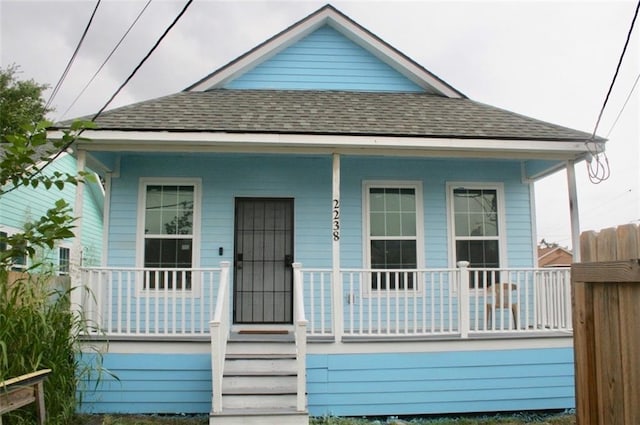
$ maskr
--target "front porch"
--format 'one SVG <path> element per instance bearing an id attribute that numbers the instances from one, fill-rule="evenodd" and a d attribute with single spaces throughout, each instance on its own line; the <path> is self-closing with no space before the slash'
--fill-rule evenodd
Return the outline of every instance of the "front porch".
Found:
<path id="1" fill-rule="evenodd" d="M 306 334 L 310 341 L 361 341 L 396 339 L 461 339 L 491 337 L 533 337 L 567 335 L 572 334 L 570 283 L 570 270 L 566 268 L 542 269 L 529 268 L 507 269 L 472 269 L 462 264 L 456 269 L 379 270 L 363 269 L 341 269 L 336 280 L 331 269 L 308 269 L 294 263 L 294 288 L 302 288 L 303 319 L 307 321 Z M 216 305 L 222 309 L 221 288 L 231 288 L 228 262 L 219 267 L 207 269 L 148 269 L 103 267 L 82 269 L 80 285 L 82 311 L 92 326 L 87 336 L 137 340 L 162 339 L 210 339 L 210 323 L 216 315 Z M 228 306 L 224 318 L 220 310 L 217 314 L 221 320 L 232 321 Z M 168 282 L 147 288 L 145 282 Z M 227 301 L 232 297 L 232 291 L 225 290 Z M 503 288 L 501 297 L 494 291 Z"/>

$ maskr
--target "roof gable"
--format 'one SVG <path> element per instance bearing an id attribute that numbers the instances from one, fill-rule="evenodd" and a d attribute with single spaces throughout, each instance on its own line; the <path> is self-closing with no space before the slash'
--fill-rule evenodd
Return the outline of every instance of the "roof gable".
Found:
<path id="1" fill-rule="evenodd" d="M 367 52 L 385 65 L 428 93 L 455 98 L 464 98 L 464 95 L 396 49 L 391 46 L 331 6 L 327 5 L 310 15 L 191 86 L 185 91 L 204 91 L 216 88 L 231 87 L 233 81 L 250 72 L 320 29 L 327 26 Z"/>
<path id="2" fill-rule="evenodd" d="M 261 89 L 371 91 L 424 92 L 424 89 L 376 57 L 370 52 L 347 38 L 329 25 L 325 25 L 267 60 L 227 83 L 224 87 L 232 89 Z"/>

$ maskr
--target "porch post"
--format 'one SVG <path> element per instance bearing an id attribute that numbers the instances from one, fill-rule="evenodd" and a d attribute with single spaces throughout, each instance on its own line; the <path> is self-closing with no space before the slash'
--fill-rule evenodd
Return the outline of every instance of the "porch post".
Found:
<path id="1" fill-rule="evenodd" d="M 76 218 L 74 232 L 74 237 L 70 253 L 70 262 L 69 269 L 71 288 L 70 298 L 71 300 L 71 312 L 80 313 L 82 307 L 83 293 L 80 268 L 82 264 L 82 234 L 83 218 L 84 183 L 81 178 L 76 187 L 73 215 Z M 86 159 L 86 152 L 78 149 L 76 157 L 78 174 L 85 171 Z"/>
<path id="2" fill-rule="evenodd" d="M 332 254 L 333 310 L 333 314 L 334 334 L 336 342 L 341 342 L 344 324 L 343 320 L 343 305 L 342 300 L 343 294 L 342 283 L 340 273 L 340 211 L 341 207 L 340 192 L 340 155 L 334 152 L 332 155 L 332 249 Z"/>
<path id="3" fill-rule="evenodd" d="M 570 216 L 571 226 L 571 234 L 573 253 L 573 261 L 577 263 L 581 261 L 580 242 L 580 230 L 579 217 L 578 202 L 575 169 L 575 161 L 569 160 L 566 165 L 567 171 Z"/>
<path id="4" fill-rule="evenodd" d="M 470 326 L 470 313 L 469 290 L 469 273 L 468 268 L 470 264 L 468 261 L 458 261 L 456 265 L 458 266 L 459 286 L 459 329 L 461 338 L 468 338 Z"/>

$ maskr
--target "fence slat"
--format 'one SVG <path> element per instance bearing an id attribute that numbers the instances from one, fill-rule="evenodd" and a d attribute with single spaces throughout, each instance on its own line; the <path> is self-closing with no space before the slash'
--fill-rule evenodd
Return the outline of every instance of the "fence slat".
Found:
<path id="1" fill-rule="evenodd" d="M 590 425 L 635 424 L 640 423 L 640 370 L 637 366 L 640 361 L 640 333 L 635 314 L 640 303 L 640 227 L 633 223 L 615 228 L 605 229 L 599 232 L 584 232 L 580 238 L 583 263 L 572 265 L 571 276 L 572 281 L 576 394 L 577 423 Z"/>

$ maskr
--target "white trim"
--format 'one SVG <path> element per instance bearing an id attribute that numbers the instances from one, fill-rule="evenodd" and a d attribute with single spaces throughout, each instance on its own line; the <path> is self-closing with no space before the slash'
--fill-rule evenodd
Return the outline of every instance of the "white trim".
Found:
<path id="1" fill-rule="evenodd" d="M 372 188 L 406 188 L 413 189 L 415 192 L 416 212 L 416 237 L 392 237 L 395 239 L 416 240 L 416 257 L 417 269 L 424 269 L 425 256 L 424 221 L 423 188 L 422 181 L 418 180 L 364 180 L 362 183 L 362 217 L 363 261 L 366 269 L 371 269 L 370 246 L 370 237 L 369 232 L 370 228 L 369 211 L 369 190 Z M 379 291 L 372 291 L 370 281 L 363 285 L 363 296 L 386 296 L 386 293 L 397 291 L 386 290 L 384 294 Z M 423 288 L 419 276 L 415 283 L 414 294 L 420 294 Z"/>
<path id="2" fill-rule="evenodd" d="M 455 248 L 456 237 L 455 233 L 454 210 L 454 203 L 453 190 L 458 188 L 473 189 L 481 189 L 496 190 L 497 198 L 498 228 L 499 267 L 501 269 L 508 268 L 507 243 L 506 216 L 506 204 L 504 186 L 503 182 L 465 182 L 447 181 L 446 186 L 447 220 L 448 234 L 449 267 L 454 268 L 457 261 L 456 257 Z M 488 239 L 484 237 L 480 239 Z"/>
<path id="3" fill-rule="evenodd" d="M 538 235 L 537 226 L 536 201 L 535 192 L 535 187 L 533 182 L 530 181 L 527 183 L 529 186 L 530 211 L 532 232 L 531 233 L 532 243 L 533 267 L 538 269 L 539 265 L 538 250 L 537 239 Z"/>
<path id="4" fill-rule="evenodd" d="M 73 249 L 72 242 L 68 240 L 60 241 L 56 246 L 56 262 L 55 267 L 56 275 L 61 276 L 66 276 L 70 275 L 70 271 L 71 251 Z M 68 250 L 69 255 L 67 267 L 68 268 L 67 272 L 63 273 L 61 271 L 61 256 L 60 254 L 62 248 Z"/>
<path id="5" fill-rule="evenodd" d="M 451 340 L 439 340 L 435 339 L 414 341 L 402 341 L 395 339 L 384 342 L 307 343 L 307 355 L 320 354 L 361 354 L 394 353 L 464 352 L 473 351 L 505 350 L 557 348 L 569 348 L 573 346 L 573 340 L 572 336 L 558 337 L 548 337 L 514 338 L 475 338 Z M 139 353 L 144 354 L 150 353 L 167 354 L 210 354 L 211 350 L 210 339 L 204 339 L 200 342 L 172 341 L 145 341 L 139 340 L 121 341 L 110 339 L 108 344 L 97 341 L 81 342 L 81 348 L 85 346 L 87 351 L 94 352 L 97 346 L 102 353 L 127 354 Z"/>
<path id="6" fill-rule="evenodd" d="M 192 263 L 191 268 L 196 269 L 200 267 L 201 216 L 202 200 L 202 178 L 176 177 L 140 177 L 138 188 L 136 236 L 136 268 L 144 268 L 145 214 L 146 196 L 146 192 L 145 188 L 149 185 L 188 185 L 194 187 L 194 199 L 192 233 Z M 157 290 L 144 290 L 143 285 L 141 280 L 136 282 L 136 294 L 140 296 L 152 296 L 156 294 Z M 191 290 L 182 289 L 180 293 L 198 294 L 200 290 L 198 281 L 194 275 L 192 282 Z"/>
<path id="7" fill-rule="evenodd" d="M 190 91 L 203 91 L 222 86 L 259 64 L 267 60 L 324 25 L 330 26 L 427 91 L 453 98 L 463 98 L 460 93 L 398 51 L 374 36 L 369 32 L 331 7 L 326 7 L 315 12 L 269 40 L 235 60 L 189 88 Z"/>
<path id="8" fill-rule="evenodd" d="M 80 147 L 93 151 L 122 152 L 252 152 L 333 153 L 378 154 L 402 156 L 454 156 L 470 158 L 540 159 L 560 160 L 575 159 L 582 159 L 588 154 L 583 141 L 531 140 L 422 137 L 324 135 L 261 133 L 189 132 L 153 131 L 113 131 L 87 130 L 84 134 L 92 142 L 77 142 Z M 59 137 L 60 132 L 51 132 L 51 138 Z"/>
<path id="9" fill-rule="evenodd" d="M 579 263 L 581 261 L 580 228 L 577 187 L 574 161 L 567 161 L 566 165 L 568 186 L 569 205 L 571 229 L 571 234 L 573 257 L 573 262 Z"/>
<path id="10" fill-rule="evenodd" d="M 105 192 L 103 210 L 102 249 L 101 265 L 106 267 L 109 256 L 109 240 L 110 218 L 112 183 L 113 174 L 109 172 L 104 175 L 105 184 L 104 189 Z"/>

